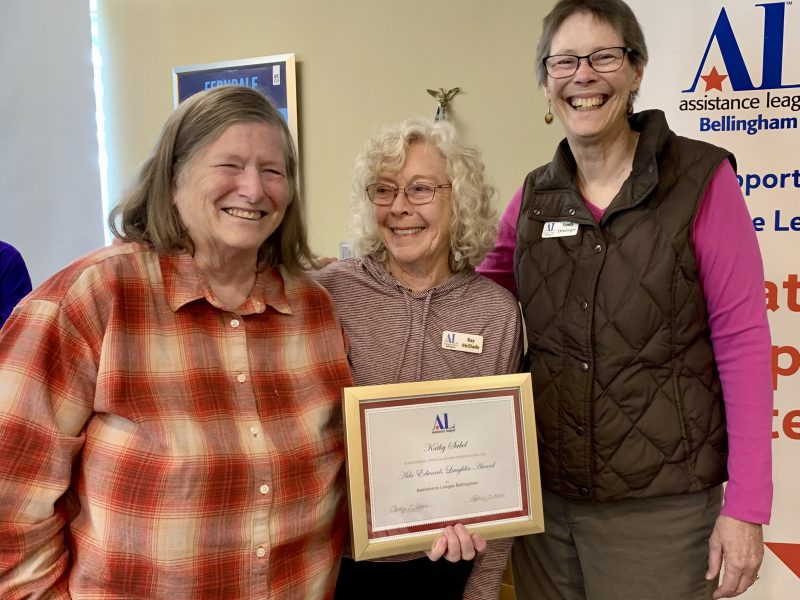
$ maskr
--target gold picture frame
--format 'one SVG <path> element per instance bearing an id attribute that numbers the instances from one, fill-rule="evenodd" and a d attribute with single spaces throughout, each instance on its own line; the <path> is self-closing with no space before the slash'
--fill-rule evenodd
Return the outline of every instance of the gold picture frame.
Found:
<path id="1" fill-rule="evenodd" d="M 447 524 L 463 523 L 469 531 L 491 539 L 538 533 L 544 531 L 533 399 L 530 373 L 344 388 L 344 413 L 348 490 L 353 556 L 356 561 L 428 549 Z"/>

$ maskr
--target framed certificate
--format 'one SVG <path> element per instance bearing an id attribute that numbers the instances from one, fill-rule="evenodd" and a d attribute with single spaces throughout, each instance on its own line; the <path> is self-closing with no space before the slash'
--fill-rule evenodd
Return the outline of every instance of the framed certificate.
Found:
<path id="1" fill-rule="evenodd" d="M 348 484 L 353 556 L 356 561 L 430 548 L 445 526 L 463 523 L 471 533 L 480 533 L 488 539 L 538 533 L 544 530 L 530 373 L 509 375 L 345 388 L 344 407 Z"/>
<path id="2" fill-rule="evenodd" d="M 227 85 L 241 85 L 256 89 L 269 98 L 282 114 L 288 125 L 296 144 L 299 144 L 298 132 L 295 69 L 295 54 L 290 54 L 275 55 L 177 67 L 173 67 L 173 91 L 175 107 L 186 98 L 202 90 Z"/>

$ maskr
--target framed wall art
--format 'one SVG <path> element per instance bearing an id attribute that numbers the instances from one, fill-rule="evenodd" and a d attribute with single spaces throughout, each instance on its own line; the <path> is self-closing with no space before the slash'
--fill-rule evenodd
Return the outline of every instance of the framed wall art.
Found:
<path id="1" fill-rule="evenodd" d="M 286 119 L 296 143 L 299 143 L 298 130 L 296 87 L 295 56 L 293 53 L 176 67 L 173 68 L 173 87 L 174 103 L 176 107 L 181 101 L 198 92 L 216 87 L 227 85 L 242 85 L 258 90 L 271 100 Z"/>

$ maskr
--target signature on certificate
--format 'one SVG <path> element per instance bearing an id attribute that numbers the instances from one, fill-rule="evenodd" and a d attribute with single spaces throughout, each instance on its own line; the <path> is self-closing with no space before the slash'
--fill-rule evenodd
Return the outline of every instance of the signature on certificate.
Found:
<path id="1" fill-rule="evenodd" d="M 393 504 L 390 508 L 390 513 L 395 513 L 406 514 L 420 512 L 430 507 L 431 505 L 417 502 L 407 505 L 399 505 Z"/>
<path id="2" fill-rule="evenodd" d="M 499 492 L 497 493 L 490 493 L 486 495 L 482 495 L 474 494 L 464 502 L 469 503 L 486 503 L 496 499 L 501 499 L 506 497 L 506 492 Z"/>

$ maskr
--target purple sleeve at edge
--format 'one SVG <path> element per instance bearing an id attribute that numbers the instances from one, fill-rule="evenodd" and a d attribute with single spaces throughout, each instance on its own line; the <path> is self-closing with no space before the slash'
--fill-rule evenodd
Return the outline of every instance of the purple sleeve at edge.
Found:
<path id="1" fill-rule="evenodd" d="M 514 275 L 513 263 L 516 240 L 516 225 L 521 208 L 522 194 L 521 186 L 512 197 L 500 220 L 495 247 L 484 259 L 477 269 L 478 272 L 510 291 L 517 298 L 517 290 Z"/>
<path id="2" fill-rule="evenodd" d="M 729 162 L 725 161 L 717 170 L 701 202 L 692 233 L 692 239 L 706 302 L 713 347 L 722 385 L 726 412 L 729 447 L 728 468 L 729 474 L 722 514 L 745 521 L 768 524 L 771 515 L 772 495 L 771 433 L 773 400 L 771 376 L 771 343 L 764 296 L 764 271 L 756 234 L 734 172 Z"/>

